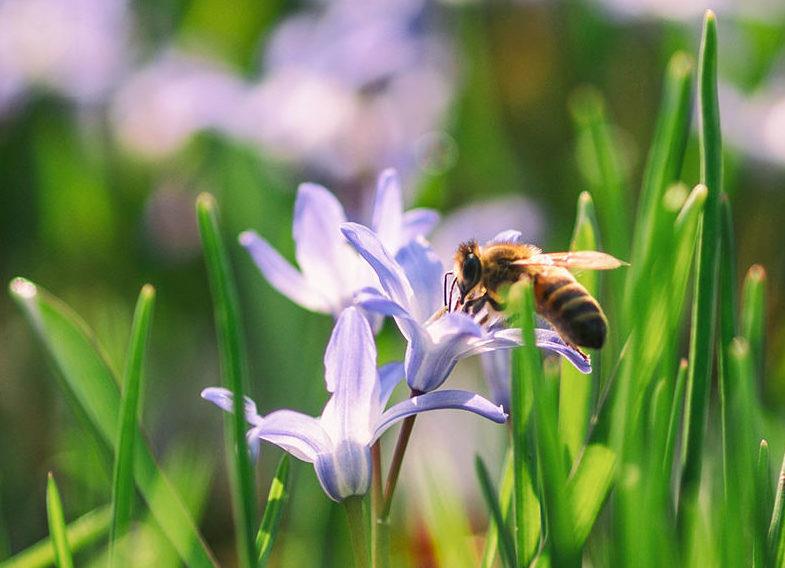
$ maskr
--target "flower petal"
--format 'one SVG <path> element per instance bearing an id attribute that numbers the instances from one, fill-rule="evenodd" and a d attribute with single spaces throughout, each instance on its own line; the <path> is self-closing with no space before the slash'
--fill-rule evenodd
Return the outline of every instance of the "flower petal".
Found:
<path id="1" fill-rule="evenodd" d="M 333 447 L 330 437 L 321 426 L 319 419 L 294 411 L 285 409 L 276 411 L 264 417 L 261 423 L 248 433 L 278 446 L 300 459 L 309 462 L 314 462 L 321 454 L 328 454 L 332 451 Z"/>
<path id="2" fill-rule="evenodd" d="M 396 170 L 391 168 L 383 171 L 378 179 L 371 226 L 386 249 L 394 254 L 403 244 L 402 226 L 403 204 L 400 178 Z"/>
<path id="3" fill-rule="evenodd" d="M 367 443 L 372 433 L 371 428 L 376 416 L 371 415 L 379 410 L 378 405 L 380 388 L 376 365 L 376 348 L 373 334 L 367 320 L 357 308 L 351 307 L 343 311 L 334 328 L 324 357 L 327 390 L 334 393 L 326 405 L 320 419 L 320 423 L 336 445 L 345 440 L 353 440 Z"/>
<path id="4" fill-rule="evenodd" d="M 348 281 L 353 271 L 337 269 L 342 266 L 349 267 L 355 262 L 339 230 L 340 225 L 346 221 L 344 210 L 334 195 L 325 188 L 317 184 L 305 183 L 299 186 L 295 206 L 293 225 L 293 236 L 295 241 L 297 261 L 306 279 L 311 283 L 317 284 L 323 295 L 333 303 L 333 310 L 341 305 L 345 296 L 353 291 L 353 282 Z"/>
<path id="5" fill-rule="evenodd" d="M 422 337 L 425 332 L 423 326 L 419 323 L 401 306 L 375 290 L 370 288 L 366 288 L 355 295 L 355 301 L 356 305 L 368 311 L 392 317 L 394 318 L 401 332 L 408 342 L 412 342 Z"/>
<path id="6" fill-rule="evenodd" d="M 497 406 L 478 394 L 460 390 L 441 390 L 417 396 L 397 404 L 384 413 L 376 425 L 373 441 L 379 438 L 384 431 L 397 422 L 411 415 L 426 411 L 441 409 L 456 409 L 469 411 L 499 423 L 505 423 L 507 415 L 501 406 Z"/>
<path id="7" fill-rule="evenodd" d="M 522 238 L 522 233 L 517 230 L 506 230 L 496 234 L 491 240 L 490 243 L 519 243 Z"/>
<path id="8" fill-rule="evenodd" d="M 204 389 L 201 393 L 202 398 L 213 403 L 222 409 L 228 412 L 234 412 L 234 403 L 233 394 L 229 389 L 218 387 L 209 387 Z M 253 425 L 259 424 L 262 420 L 257 411 L 257 408 L 253 400 L 246 396 L 244 402 L 244 413 L 246 421 Z"/>
<path id="9" fill-rule="evenodd" d="M 347 497 L 354 495 L 364 495 L 370 487 L 371 473 L 371 467 L 370 444 L 365 444 L 350 440 L 343 440 L 336 446 L 331 454 L 323 454 L 319 456 L 314 465 L 318 479 L 325 493 L 333 500 L 340 501 Z"/>
<path id="10" fill-rule="evenodd" d="M 315 290 L 302 274 L 289 263 L 266 241 L 253 231 L 245 231 L 239 237 L 240 244 L 248 250 L 258 268 L 269 283 L 282 294 L 286 296 L 296 303 L 309 310 L 322 313 L 330 313 L 330 306 L 322 294 Z"/>
<path id="11" fill-rule="evenodd" d="M 440 218 L 439 214 L 435 211 L 431 209 L 421 208 L 406 211 L 403 216 L 403 224 L 402 231 L 404 244 L 419 237 L 427 237 L 438 223 Z"/>
<path id="12" fill-rule="evenodd" d="M 431 247 L 420 240 L 414 240 L 399 250 L 396 260 L 404 271 L 413 291 L 413 300 L 409 310 L 417 321 L 424 322 L 443 305 L 442 292 L 442 283 L 444 272 L 443 265 Z"/>
<path id="13" fill-rule="evenodd" d="M 471 353 L 472 341 L 481 339 L 483 335 L 481 327 L 468 316 L 462 313 L 453 312 L 444 315 L 425 327 L 425 337 L 418 343 L 410 342 L 405 356 L 407 382 L 412 390 L 427 392 L 434 390 L 443 384 L 458 361 Z"/>
<path id="14" fill-rule="evenodd" d="M 394 389 L 404 377 L 404 366 L 402 362 L 393 362 L 380 367 L 378 372 L 380 385 L 379 402 L 382 410 L 387 403 Z"/>
<path id="15" fill-rule="evenodd" d="M 538 347 L 551 351 L 560 355 L 566 359 L 580 372 L 584 374 L 588 374 L 592 372 L 592 368 L 590 359 L 565 343 L 559 334 L 555 331 L 543 329 L 535 329 L 535 341 Z"/>
<path id="16" fill-rule="evenodd" d="M 357 251 L 371 266 L 378 276 L 381 285 L 390 298 L 405 309 L 409 310 L 413 294 L 412 289 L 403 270 L 393 259 L 374 233 L 365 226 L 354 223 L 346 223 L 341 226 L 341 230 L 349 242 Z"/>

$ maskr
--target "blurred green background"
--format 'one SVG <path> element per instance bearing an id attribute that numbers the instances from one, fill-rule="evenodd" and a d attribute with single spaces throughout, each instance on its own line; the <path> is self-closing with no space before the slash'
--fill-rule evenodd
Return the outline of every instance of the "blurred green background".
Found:
<path id="1" fill-rule="evenodd" d="M 660 96 L 661 81 L 668 58 L 679 48 L 695 54 L 701 13 L 708 6 L 718 11 L 720 35 L 720 97 L 726 149 L 726 189 L 733 200 L 741 277 L 752 263 L 764 264 L 769 276 L 768 355 L 762 401 L 779 418 L 785 405 L 785 253 L 785 6 L 777 2 L 730 0 L 711 6 L 691 0 L 603 0 L 475 2 L 369 2 L 350 0 L 316 2 L 188 0 L 0 0 L 0 275 L 5 283 L 18 274 L 28 277 L 67 301 L 95 330 L 115 367 L 122 368 L 135 297 L 143 282 L 155 284 L 158 295 L 144 399 L 144 425 L 155 449 L 194 509 L 201 513 L 205 535 L 222 560 L 233 558 L 232 528 L 219 413 L 198 398 L 201 388 L 219 383 L 213 320 L 193 208 L 196 193 L 207 189 L 217 196 L 241 289 L 253 382 L 250 390 L 264 411 L 285 406 L 316 414 L 323 404 L 322 357 L 331 318 L 305 312 L 269 288 L 235 240 L 240 231 L 252 227 L 292 258 L 291 211 L 298 182 L 321 182 L 338 194 L 353 218 L 364 219 L 376 173 L 390 165 L 404 175 L 409 204 L 437 207 L 445 216 L 470 204 L 503 198 L 504 224 L 488 231 L 517 227 L 550 251 L 567 248 L 579 191 L 591 189 L 597 173 L 581 168 L 582 143 L 572 115 L 581 102 L 601 96 L 623 160 L 629 208 L 634 207 Z M 46 536 L 45 472 L 56 471 L 69 519 L 108 501 L 111 474 L 79 418 L 73 414 L 22 315 L 3 294 L 0 309 L 0 559 Z M 309 467 L 297 467 L 293 500 L 275 557 L 282 566 L 310 565 L 309 550 L 323 550 L 322 565 L 341 565 L 347 560 L 342 513 L 323 497 Z M 477 530 L 485 523 L 471 472 L 455 473 L 455 484 L 467 485 L 467 509 Z M 279 451 L 266 448 L 259 471 L 265 487 Z M 424 526 L 415 509 L 401 528 L 417 536 Z M 390 359 L 401 349 L 391 331 L 382 336 Z M 410 551 L 415 564 L 428 558 L 427 538 L 421 537 L 423 550 Z M 696 164 L 697 141 L 691 141 L 686 164 Z M 685 171 L 682 181 L 694 186 L 699 172 Z M 447 228 L 433 239 L 452 243 Z M 493 209 L 481 223 L 494 225 Z"/>

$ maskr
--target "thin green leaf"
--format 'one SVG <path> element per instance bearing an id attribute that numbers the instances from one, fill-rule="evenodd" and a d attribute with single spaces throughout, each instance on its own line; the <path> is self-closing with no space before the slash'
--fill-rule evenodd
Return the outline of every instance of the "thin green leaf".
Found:
<path id="1" fill-rule="evenodd" d="M 699 68 L 699 129 L 701 168 L 701 181 L 708 189 L 700 233 L 691 329 L 689 358 L 690 362 L 687 386 L 687 405 L 690 410 L 690 419 L 686 424 L 685 436 L 686 456 L 681 483 L 682 489 L 679 507 L 679 518 L 686 522 L 685 513 L 697 514 L 697 502 L 701 477 L 703 446 L 707 420 L 715 334 L 720 238 L 720 195 L 722 191 L 722 147 L 717 96 L 717 36 L 715 15 L 707 10 L 704 22 Z"/>
<path id="2" fill-rule="evenodd" d="M 554 390 L 546 382 L 539 350 L 535 347 L 534 336 L 535 317 L 533 287 L 530 282 L 522 281 L 514 285 L 510 293 L 511 307 L 520 317 L 523 346 L 516 349 L 516 355 L 519 359 L 518 368 L 512 382 L 530 381 L 533 399 L 537 401 L 532 413 L 535 426 L 535 437 L 538 461 L 542 475 L 542 490 L 551 541 L 551 550 L 554 564 L 574 564 L 579 556 L 579 551 L 575 547 L 571 525 L 572 515 L 567 497 L 563 490 L 566 479 L 566 472 L 562 450 L 557 431 L 557 403 Z M 516 522 L 525 523 L 526 519 L 518 519 L 516 514 Z M 521 559 L 519 553 L 519 563 L 525 561 Z M 513 409 L 513 422 L 516 417 Z M 518 524 L 519 532 L 522 525 Z"/>
<path id="3" fill-rule="evenodd" d="M 66 530 L 67 540 L 70 546 L 72 553 L 76 553 L 96 542 L 108 532 L 111 521 L 111 506 L 107 505 L 89 512 L 67 525 Z M 50 566 L 55 562 L 54 546 L 50 538 L 46 538 L 0 563 L 0 568 L 42 568 Z"/>
<path id="4" fill-rule="evenodd" d="M 86 324 L 67 306 L 28 280 L 17 278 L 10 283 L 10 294 L 22 309 L 55 365 L 64 388 L 85 415 L 105 447 L 112 448 L 116 441 L 117 422 L 120 410 L 120 396 L 116 378 Z M 158 466 L 147 444 L 135 444 L 134 475 L 137 485 L 157 522 L 187 565 L 199 567 L 216 565 L 193 520 L 177 494 Z"/>
<path id="5" fill-rule="evenodd" d="M 290 463 L 289 454 L 284 454 L 277 467 L 268 495 L 262 521 L 256 539 L 256 546 L 258 553 L 258 568 L 266 567 L 277 534 L 285 505 L 289 495 L 290 473 Z"/>
<path id="6" fill-rule="evenodd" d="M 486 467 L 481 457 L 475 456 L 475 466 L 476 472 L 480 485 L 482 494 L 485 500 L 489 510 L 498 535 L 498 540 L 501 544 L 502 558 L 504 566 L 511 568 L 516 567 L 516 562 L 515 547 L 513 538 L 509 531 L 504 518 L 497 495 Z"/>
<path id="7" fill-rule="evenodd" d="M 581 548 L 588 537 L 598 517 L 612 485 L 617 463 L 616 455 L 609 447 L 599 444 L 592 444 L 586 447 L 577 468 L 567 484 L 567 488 L 573 511 L 573 532 L 576 548 Z"/>
<path id="8" fill-rule="evenodd" d="M 502 516 L 506 523 L 509 518 L 512 502 L 514 487 L 513 462 L 513 456 L 512 447 L 510 446 L 507 451 L 502 468 L 502 477 L 500 482 L 499 499 Z M 498 538 L 499 532 L 496 528 L 496 524 L 491 517 L 486 532 L 484 550 L 480 568 L 492 568 L 495 562 L 498 546 Z"/>
<path id="9" fill-rule="evenodd" d="M 749 343 L 758 380 L 763 377 L 765 347 L 764 343 L 766 322 L 766 271 L 761 265 L 752 265 L 748 271 L 744 281 L 741 311 L 741 322 L 740 333 Z"/>
<path id="10" fill-rule="evenodd" d="M 769 551 L 769 558 L 773 560 L 775 566 L 782 566 L 785 562 L 785 532 L 783 529 L 783 518 L 785 514 L 785 457 L 784 455 L 777 482 L 777 486 L 772 514 L 767 537 L 767 547 Z"/>
<path id="11" fill-rule="evenodd" d="M 241 321 L 236 289 L 227 253 L 221 236 L 217 204 L 210 194 L 201 194 L 197 200 L 197 217 L 213 299 L 223 381 L 224 385 L 234 394 L 234 412 L 226 416 L 225 436 L 227 453 L 231 456 L 229 460 L 238 554 L 240 566 L 248 568 L 254 565 L 257 557 L 254 541 L 256 527 L 255 512 L 256 503 L 251 465 L 245 433 L 247 429 L 243 405 L 247 372 L 241 326 Z"/>
<path id="12" fill-rule="evenodd" d="M 680 430 L 680 426 L 684 404 L 686 381 L 688 370 L 688 361 L 681 358 L 676 378 L 670 413 L 666 445 L 664 450 L 663 461 L 663 473 L 669 480 L 673 470 L 673 466 L 675 458 L 675 450 L 677 434 Z"/>
<path id="13" fill-rule="evenodd" d="M 769 444 L 765 438 L 760 441 L 756 465 L 755 483 L 756 487 L 756 496 L 757 522 L 755 530 L 755 537 L 754 564 L 758 566 L 766 566 L 767 554 L 766 533 L 768 529 L 770 512 L 773 506 L 773 499 L 771 483 Z"/>
<path id="14" fill-rule="evenodd" d="M 58 568 L 74 568 L 72 553 L 67 538 L 67 534 L 62 505 L 58 489 L 51 471 L 48 475 L 46 499 L 47 507 L 47 513 L 51 542 L 54 550 L 55 562 Z"/>
<path id="15" fill-rule="evenodd" d="M 566 361 L 561 361 L 558 425 L 560 436 L 566 446 L 571 465 L 576 459 L 585 441 L 591 409 L 591 405 L 593 386 L 592 375 L 582 374 L 572 365 Z M 579 197 L 577 215 L 570 250 L 599 250 L 598 227 L 591 195 L 587 192 L 582 192 Z M 599 273 L 595 271 L 587 271 L 575 277 L 593 296 L 598 297 L 599 281 Z"/>
<path id="16" fill-rule="evenodd" d="M 155 295 L 155 289 L 149 284 L 142 288 L 137 303 L 132 326 L 130 343 L 127 356 L 116 447 L 113 482 L 113 519 L 110 531 L 110 564 L 116 565 L 116 559 L 113 554 L 114 544 L 126 531 L 130 522 L 134 486 L 133 473 L 133 459 L 138 429 L 137 420 L 145 354 L 149 339 Z"/>

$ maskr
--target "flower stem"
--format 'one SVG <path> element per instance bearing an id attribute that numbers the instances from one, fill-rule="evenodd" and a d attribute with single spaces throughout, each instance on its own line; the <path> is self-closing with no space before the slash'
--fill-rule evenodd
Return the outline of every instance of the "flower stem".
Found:
<path id="1" fill-rule="evenodd" d="M 382 470 L 380 441 L 378 441 L 371 447 L 372 469 L 371 500 L 371 563 L 373 568 L 386 568 L 389 564 L 389 521 L 381 517 L 381 512 L 384 504 L 382 482 Z"/>
<path id="2" fill-rule="evenodd" d="M 386 521 L 389 516 L 391 507 L 392 499 L 400 472 L 402 462 L 415 421 L 417 415 L 411 415 L 403 421 L 390 466 L 385 490 L 384 503 L 380 518 Z"/>
<path id="3" fill-rule="evenodd" d="M 368 568 L 368 557 L 366 543 L 366 527 L 363 512 L 362 496 L 350 496 L 343 500 L 343 503 L 347 513 L 351 540 L 353 549 L 356 568 Z"/>

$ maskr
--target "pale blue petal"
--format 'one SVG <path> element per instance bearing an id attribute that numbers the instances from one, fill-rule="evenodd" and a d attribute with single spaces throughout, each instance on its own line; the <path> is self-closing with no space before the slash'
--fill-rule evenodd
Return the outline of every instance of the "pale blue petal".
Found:
<path id="1" fill-rule="evenodd" d="M 240 243 L 249 253 L 262 274 L 272 287 L 301 306 L 312 311 L 322 313 L 330 313 L 330 306 L 325 297 L 308 282 L 303 275 L 288 262 L 266 241 L 253 231 L 246 231 L 241 234 L 239 239 Z"/>
<path id="2" fill-rule="evenodd" d="M 404 377 L 404 366 L 402 362 L 393 362 L 383 366 L 378 370 L 380 385 L 379 401 L 381 410 L 386 405 L 394 389 Z"/>
<path id="3" fill-rule="evenodd" d="M 344 440 L 367 442 L 372 434 L 371 427 L 378 404 L 380 389 L 376 365 L 376 348 L 373 334 L 367 320 L 357 308 L 351 306 L 342 312 L 333 330 L 324 358 L 325 370 L 325 379 L 328 391 L 334 393 L 326 405 L 320 419 L 320 424 L 330 436 L 335 445 Z"/>
<path id="4" fill-rule="evenodd" d="M 421 240 L 414 240 L 399 250 L 395 260 L 403 269 L 413 291 L 413 300 L 410 307 L 411 315 L 421 323 L 427 321 L 443 304 L 443 281 L 444 269 L 442 263 L 431 247 Z"/>
<path id="5" fill-rule="evenodd" d="M 405 358 L 407 381 L 411 389 L 420 392 L 428 392 L 434 390 L 443 384 L 459 360 L 471 354 L 472 342 L 482 338 L 483 332 L 480 326 L 465 314 L 453 312 L 443 316 L 426 327 L 427 337 L 418 345 L 410 344 Z"/>
<path id="6" fill-rule="evenodd" d="M 543 329 L 535 329 L 536 336 L 535 340 L 538 347 L 551 351 L 560 355 L 570 362 L 578 371 L 584 374 L 588 374 L 592 372 L 592 368 L 590 359 L 565 343 L 559 334 L 555 331 Z"/>
<path id="7" fill-rule="evenodd" d="M 408 311 L 413 293 L 410 285 L 403 270 L 393 259 L 374 233 L 365 226 L 354 223 L 346 223 L 341 226 L 342 232 L 350 243 L 357 251 L 371 266 L 376 273 L 383 289 L 392 300 Z"/>
<path id="8" fill-rule="evenodd" d="M 497 406 L 478 394 L 460 390 L 439 390 L 414 397 L 395 405 L 385 412 L 376 425 L 374 437 L 374 441 L 380 437 L 384 431 L 399 421 L 409 416 L 426 411 L 442 409 L 453 409 L 469 411 L 489 419 L 497 423 L 505 423 L 507 415 L 501 406 Z"/>
<path id="9" fill-rule="evenodd" d="M 421 350 L 421 346 L 427 343 L 425 336 L 426 332 L 424 327 L 414 319 L 410 315 L 403 307 L 372 289 L 366 289 L 356 294 L 355 299 L 356 304 L 366 310 L 392 317 L 394 318 L 401 332 L 407 341 L 409 349 Z"/>
<path id="10" fill-rule="evenodd" d="M 323 490 L 333 500 L 340 501 L 350 496 L 366 494 L 369 490 L 371 478 L 371 467 L 370 444 L 363 444 L 350 440 L 345 440 L 336 446 L 332 453 L 320 455 L 314 464 L 316 473 Z"/>
<path id="11" fill-rule="evenodd" d="M 427 237 L 438 223 L 440 218 L 439 214 L 432 209 L 418 208 L 405 212 L 403 216 L 403 240 L 404 244 L 419 237 Z"/>
<path id="12" fill-rule="evenodd" d="M 371 226 L 387 250 L 394 254 L 403 244 L 402 226 L 403 204 L 400 177 L 394 169 L 387 169 L 382 172 L 378 179 Z"/>
<path id="13" fill-rule="evenodd" d="M 318 456 L 332 451 L 333 446 L 328 434 L 322 428 L 318 419 L 298 412 L 284 409 L 276 411 L 264 417 L 261 423 L 252 430 L 254 436 L 279 446 L 299 459 L 309 462 L 315 462 Z"/>
<path id="14" fill-rule="evenodd" d="M 502 405 L 505 409 L 509 409 L 510 405 L 512 354 L 511 350 L 495 350 L 481 354 L 480 359 L 484 373 L 493 401 L 498 404 Z"/>
<path id="15" fill-rule="evenodd" d="M 490 243 L 520 243 L 522 239 L 522 233 L 517 230 L 505 230 L 497 234 L 491 239 Z"/>
<path id="16" fill-rule="evenodd" d="M 204 389 L 201 393 L 201 397 L 206 400 L 211 402 L 227 412 L 234 412 L 234 401 L 233 394 L 230 390 L 219 387 L 210 387 Z M 253 400 L 246 396 L 244 399 L 244 414 L 246 421 L 253 425 L 259 424 L 262 419 L 257 412 L 257 408 Z"/>
<path id="17" fill-rule="evenodd" d="M 346 221 L 344 210 L 333 194 L 320 185 L 305 183 L 299 186 L 295 206 L 293 225 L 293 235 L 296 247 L 296 258 L 304 276 L 313 285 L 318 285 L 323 295 L 333 303 L 333 309 L 340 307 L 345 296 L 353 291 L 353 271 L 349 268 L 354 261 L 340 232 L 340 225 Z M 340 270 L 343 265 L 346 269 Z"/>

